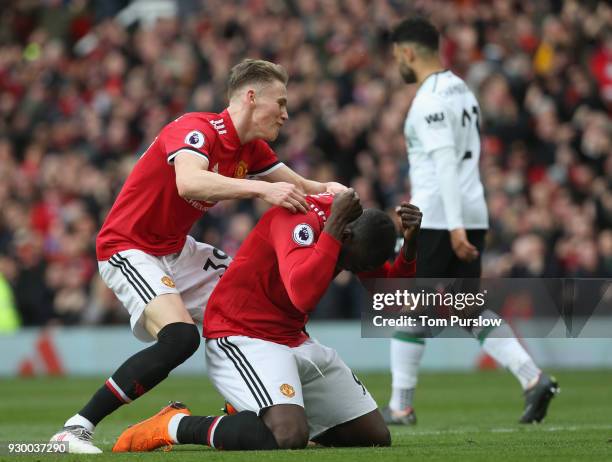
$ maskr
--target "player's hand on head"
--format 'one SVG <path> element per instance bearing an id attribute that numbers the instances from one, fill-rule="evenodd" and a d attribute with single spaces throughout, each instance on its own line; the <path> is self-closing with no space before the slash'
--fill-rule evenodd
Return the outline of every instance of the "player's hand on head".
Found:
<path id="1" fill-rule="evenodd" d="M 334 194 L 338 194 L 344 192 L 348 189 L 347 187 L 339 183 L 335 182 L 326 182 L 328 183 L 324 183 L 324 184 L 326 188 L 326 193 Z"/>
<path id="2" fill-rule="evenodd" d="M 331 211 L 331 215 L 334 219 L 343 223 L 347 224 L 357 219 L 364 212 L 358 195 L 354 189 L 349 188 L 342 192 L 337 194 L 332 205 Z"/>
<path id="3" fill-rule="evenodd" d="M 465 228 L 458 228 L 450 231 L 451 245 L 453 250 L 459 259 L 463 261 L 470 262 L 476 259 L 479 255 L 477 248 L 470 243 L 467 238 L 467 234 Z"/>
<path id="4" fill-rule="evenodd" d="M 416 239 L 420 229 L 422 217 L 422 213 L 418 207 L 403 201 L 396 209 L 396 210 L 401 222 L 401 230 L 405 241 L 410 243 Z"/>
<path id="5" fill-rule="evenodd" d="M 309 209 L 308 204 L 305 199 L 305 195 L 301 189 L 292 183 L 280 182 L 271 183 L 261 182 L 263 190 L 259 196 L 262 199 L 270 204 L 281 206 L 293 212 L 307 213 Z"/>
<path id="6" fill-rule="evenodd" d="M 348 224 L 357 219 L 363 212 L 358 194 L 351 188 L 343 192 L 336 195 L 332 204 L 330 216 L 323 230 L 341 242 L 344 233 Z"/>

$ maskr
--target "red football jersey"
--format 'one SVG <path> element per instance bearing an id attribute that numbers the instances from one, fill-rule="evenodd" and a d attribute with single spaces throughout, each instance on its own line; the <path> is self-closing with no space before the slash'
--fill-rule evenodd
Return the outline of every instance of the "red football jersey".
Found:
<path id="1" fill-rule="evenodd" d="M 240 248 L 235 258 L 215 288 L 208 302 L 204 319 L 204 337 L 211 338 L 239 335 L 262 339 L 294 347 L 300 345 L 308 338 L 303 330 L 308 320 L 308 315 L 316 306 L 337 273 L 336 266 L 341 243 L 322 230 L 330 212 L 333 196 L 328 194 L 306 196 L 311 210 L 306 214 L 293 214 L 280 207 L 273 207 L 262 217 Z M 415 262 L 407 262 L 400 254 L 393 265 L 387 263 L 378 270 L 368 273 L 361 273 L 359 277 L 413 277 L 415 272 Z"/>
<path id="2" fill-rule="evenodd" d="M 215 203 L 185 199 L 179 196 L 176 184 L 176 177 L 173 163 L 178 151 L 185 150 L 209 160 L 208 170 L 228 177 L 241 178 L 266 174 L 281 165 L 273 151 L 264 140 L 256 140 L 242 145 L 228 112 L 226 110 L 220 114 L 210 113 L 188 113 L 165 126 L 157 137 L 138 161 L 126 181 L 104 223 L 96 241 L 97 260 L 106 260 L 119 251 L 130 249 L 138 249 L 152 255 L 161 256 L 181 251 L 191 226 Z"/>

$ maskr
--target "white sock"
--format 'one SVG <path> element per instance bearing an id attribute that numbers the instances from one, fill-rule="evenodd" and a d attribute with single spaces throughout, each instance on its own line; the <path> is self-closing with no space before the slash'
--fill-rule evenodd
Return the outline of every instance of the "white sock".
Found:
<path id="1" fill-rule="evenodd" d="M 415 388 L 406 389 L 404 388 L 392 387 L 392 393 L 389 405 L 392 411 L 403 411 L 412 406 L 414 397 Z"/>
<path id="2" fill-rule="evenodd" d="M 392 393 L 389 406 L 394 411 L 401 411 L 412 405 L 414 394 L 418 379 L 418 370 L 423 354 L 425 346 L 423 339 L 398 332 L 395 337 L 391 341 L 391 361 L 392 383 Z"/>
<path id="3" fill-rule="evenodd" d="M 486 329 L 473 330 L 473 334 L 477 336 L 481 341 L 482 349 L 498 363 L 509 370 L 519 381 L 524 390 L 536 383 L 541 371 L 536 365 L 531 357 L 516 338 L 514 333 L 508 324 L 504 322 L 500 326 L 492 329 Z M 499 318 L 499 316 L 489 310 L 485 310 L 482 315 L 491 318 Z"/>
<path id="4" fill-rule="evenodd" d="M 180 443 L 177 438 L 177 433 L 179 424 L 182 418 L 188 415 L 184 413 L 178 413 L 171 417 L 168 423 L 168 432 L 171 440 L 176 444 Z"/>
<path id="5" fill-rule="evenodd" d="M 486 338 L 482 345 L 483 350 L 497 361 L 501 365 L 511 371 L 514 376 L 518 379 L 523 389 L 527 389 L 535 383 L 541 372 L 532 359 L 515 337 L 511 338 Z"/>
<path id="6" fill-rule="evenodd" d="M 64 427 L 71 426 L 81 426 L 87 429 L 88 431 L 93 432 L 95 428 L 94 424 L 84 417 L 78 414 L 76 414 L 70 418 L 65 422 Z"/>

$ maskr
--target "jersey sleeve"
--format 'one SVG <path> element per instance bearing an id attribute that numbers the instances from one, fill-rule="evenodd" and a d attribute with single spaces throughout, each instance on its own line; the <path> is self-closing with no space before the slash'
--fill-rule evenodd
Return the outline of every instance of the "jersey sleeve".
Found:
<path id="1" fill-rule="evenodd" d="M 424 151 L 428 154 L 438 149 L 448 147 L 454 147 L 455 143 L 453 133 L 452 124 L 449 111 L 440 99 L 433 95 L 426 95 L 420 98 L 416 98 L 413 104 L 417 105 L 410 110 L 415 112 L 415 116 L 412 120 L 413 126 L 417 136 L 423 146 Z"/>
<path id="2" fill-rule="evenodd" d="M 275 153 L 266 142 L 262 140 L 254 141 L 253 149 L 248 162 L 248 177 L 250 178 L 264 176 L 270 173 L 282 165 Z"/>
<path id="3" fill-rule="evenodd" d="M 437 150 L 432 153 L 432 157 L 441 197 L 448 230 L 451 231 L 455 229 L 464 227 L 463 219 L 461 193 L 459 182 L 458 168 L 455 162 L 448 160 L 454 158 L 454 149 L 446 147 Z"/>
<path id="4" fill-rule="evenodd" d="M 316 214 L 312 212 L 305 215 L 301 214 L 293 214 L 280 208 L 270 222 L 270 236 L 277 258 L 282 281 L 292 303 L 298 310 L 306 314 L 313 310 L 327 289 L 335 275 L 335 269 L 342 244 L 326 232 L 321 232 Z"/>
<path id="5" fill-rule="evenodd" d="M 372 271 L 359 273 L 358 276 L 361 281 L 374 278 L 410 278 L 415 276 L 416 272 L 416 260 L 407 261 L 404 255 L 403 249 L 396 258 L 393 264 L 386 262 L 384 265 L 377 269 Z"/>
<path id="6" fill-rule="evenodd" d="M 211 147 L 216 135 L 213 129 L 203 124 L 201 120 L 183 116 L 169 124 L 162 132 L 160 136 L 160 141 L 168 163 L 173 163 L 176 156 L 180 151 L 188 151 L 211 162 L 210 155 Z"/>

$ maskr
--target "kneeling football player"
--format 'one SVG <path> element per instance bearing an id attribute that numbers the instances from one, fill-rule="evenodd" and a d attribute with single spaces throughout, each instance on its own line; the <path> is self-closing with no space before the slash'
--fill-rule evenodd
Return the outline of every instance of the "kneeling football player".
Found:
<path id="1" fill-rule="evenodd" d="M 396 230 L 392 219 L 382 211 L 370 209 L 363 211 L 357 194 L 351 189 L 334 197 L 328 194 L 307 196 L 310 212 L 306 215 L 294 215 L 279 207 L 272 208 L 263 216 L 240 248 L 234 261 L 216 287 L 208 303 L 204 320 L 208 374 L 218 390 L 238 411 L 235 415 L 200 417 L 192 416 L 184 406 L 174 403 L 153 417 L 126 430 L 115 443 L 114 451 L 145 451 L 172 444 L 204 444 L 221 449 L 303 449 L 310 440 L 326 446 L 389 446 L 390 434 L 370 393 L 333 349 L 323 345 L 308 336 L 305 329 L 309 314 L 315 307 L 336 275 L 343 269 L 357 273 L 360 278 L 395 277 L 411 277 L 415 274 L 416 241 L 422 213 L 414 206 L 403 202 L 397 211 L 401 220 L 405 244 L 392 265 L 386 261 L 394 252 Z"/>

